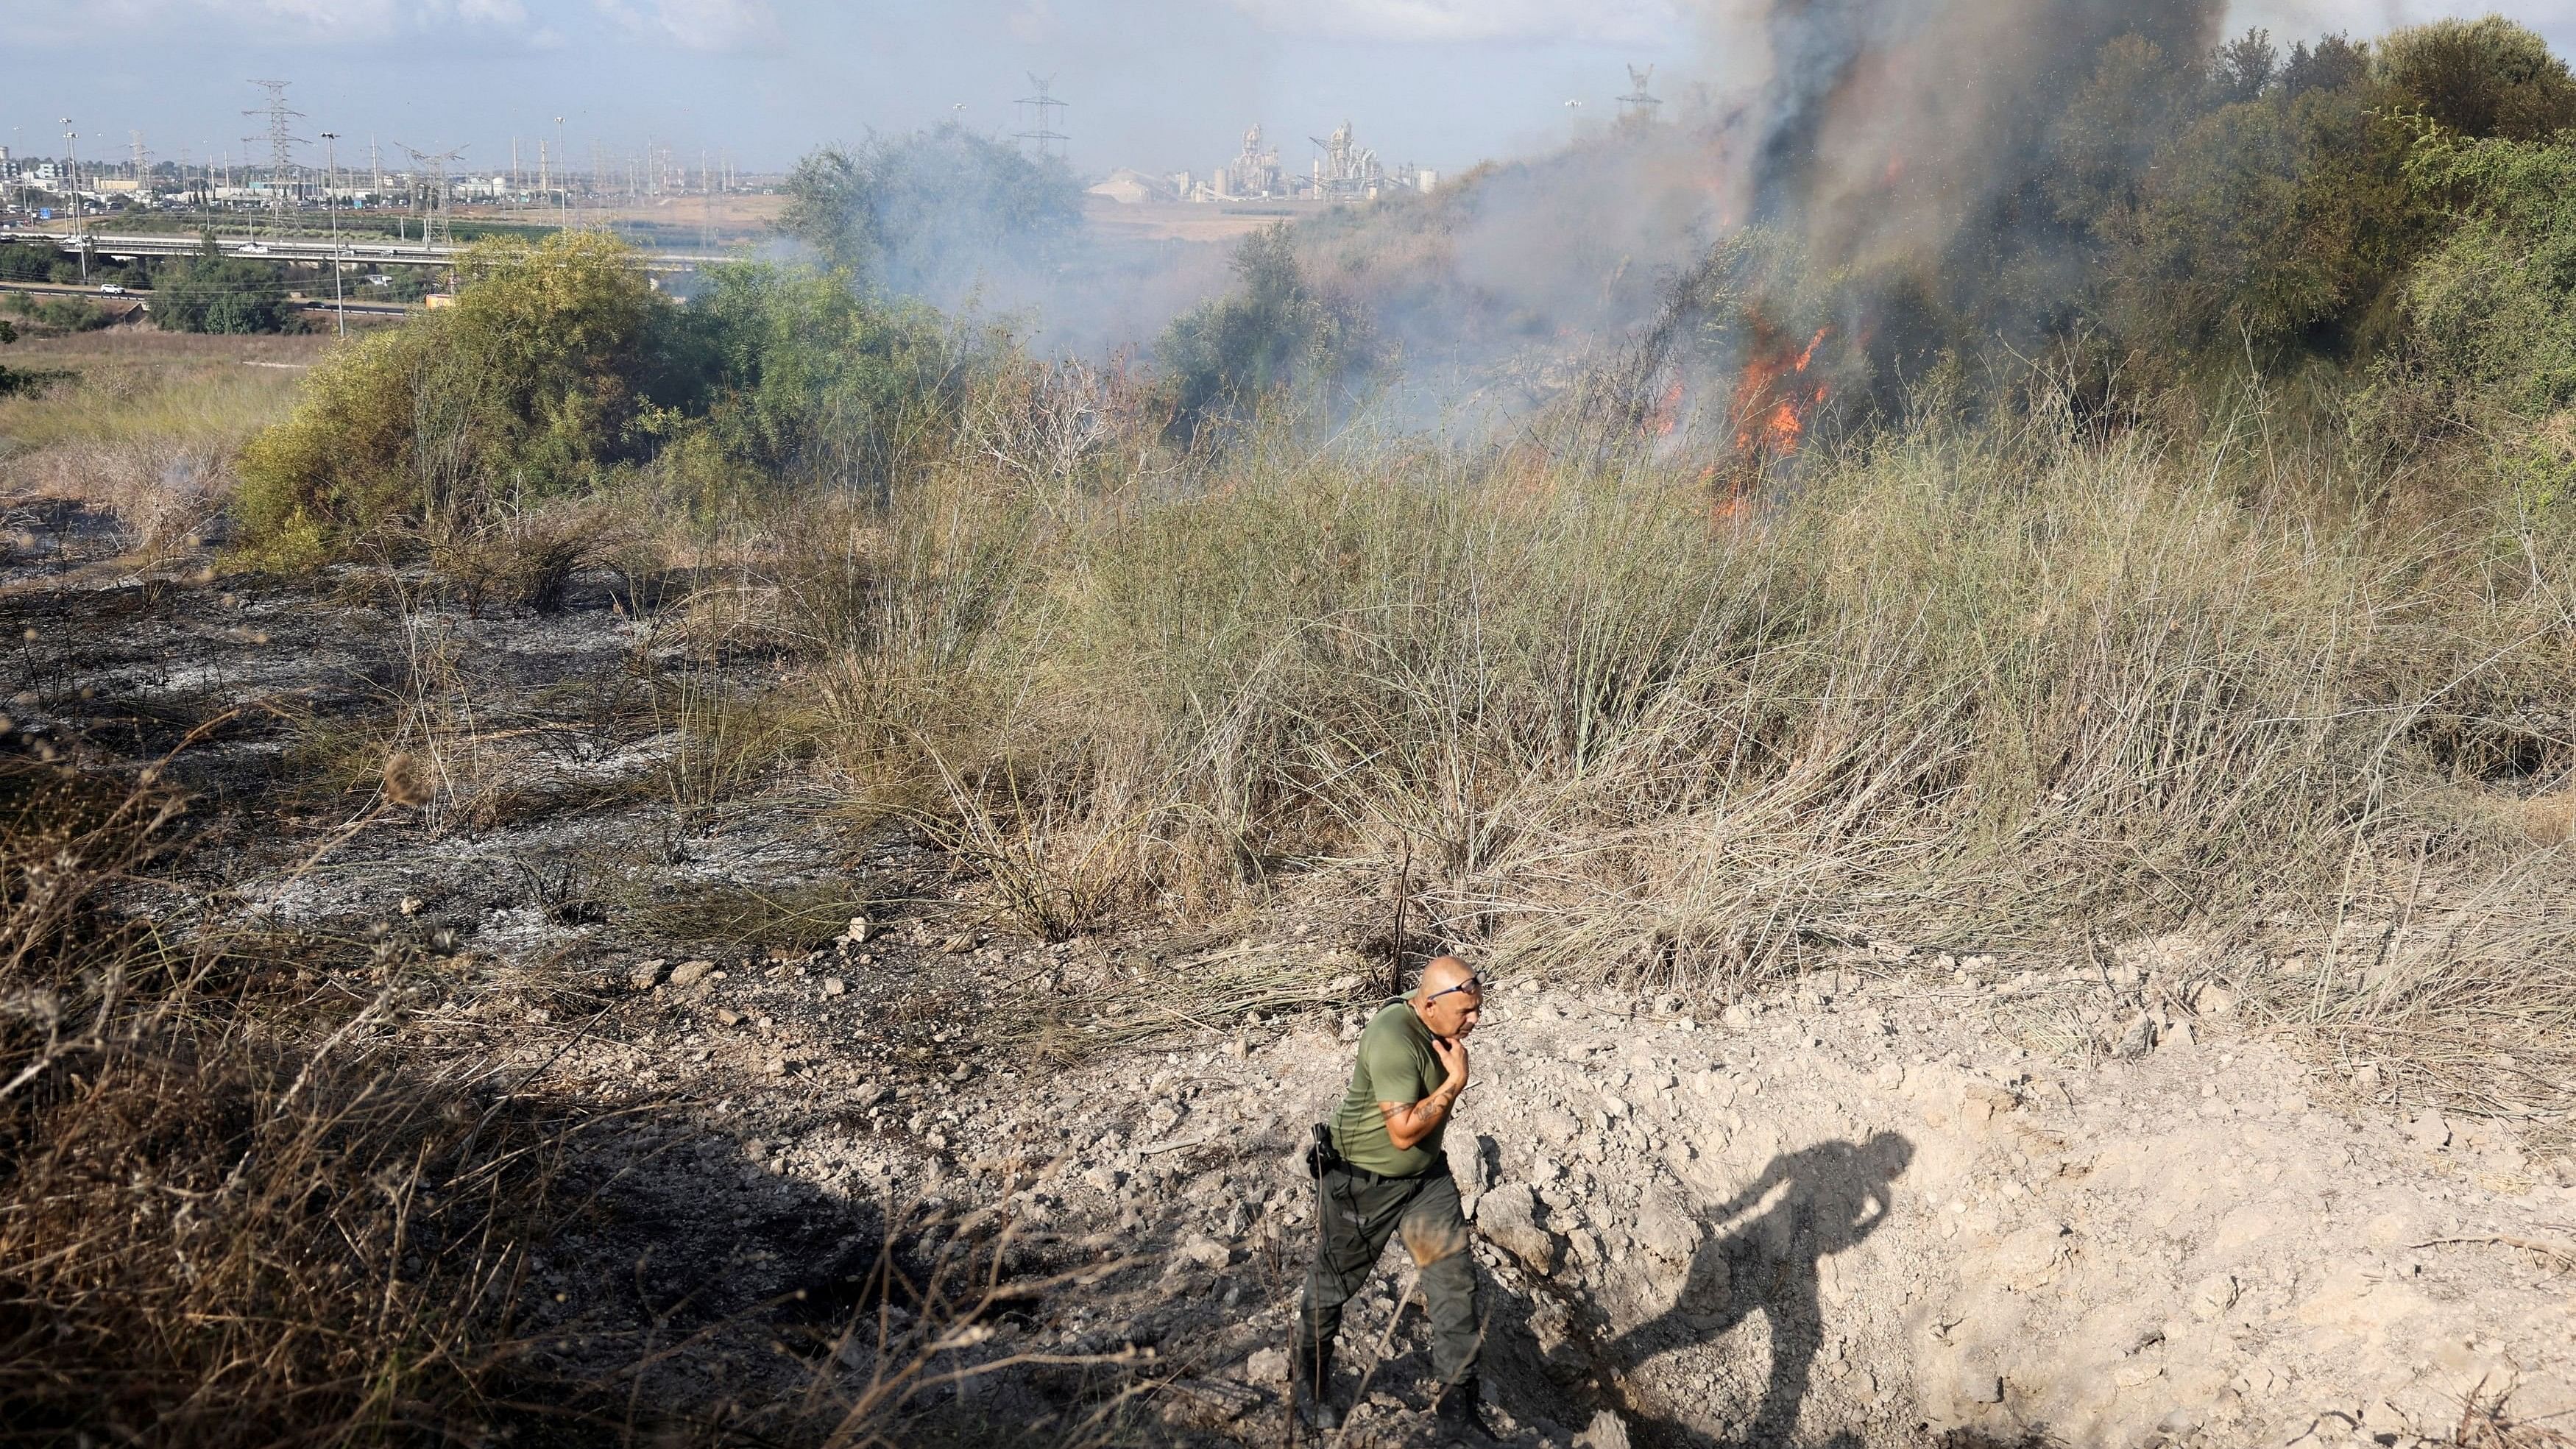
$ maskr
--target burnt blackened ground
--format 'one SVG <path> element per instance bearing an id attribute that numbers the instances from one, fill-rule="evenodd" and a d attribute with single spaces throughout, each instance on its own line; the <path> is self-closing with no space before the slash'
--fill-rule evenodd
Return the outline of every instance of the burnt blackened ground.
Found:
<path id="1" fill-rule="evenodd" d="M 960 1369 L 1048 1326 L 1058 1298 L 1140 1273 L 1126 1252 L 1150 1234 L 1094 1243 L 1080 1223 L 1028 1224 L 990 1209 L 1059 1155 L 1055 1132 L 974 1124 L 985 1096 L 1026 1090 L 1043 1070 L 989 1043 L 980 1027 L 1031 975 L 990 947 L 940 857 L 903 835 L 845 829 L 789 790 L 700 790 L 673 768 L 691 742 L 669 676 L 686 669 L 688 692 L 754 695 L 780 676 L 761 648 L 668 644 L 687 582 L 583 578 L 558 613 L 459 609 L 422 598 L 417 579 L 353 569 L 312 581 L 209 575 L 202 555 L 142 577 L 53 571 L 0 592 L 0 746 L 24 761 L 178 787 L 189 802 L 175 845 L 123 892 L 122 907 L 173 929 L 258 930 L 269 954 L 219 986 L 290 1016 L 297 1004 L 383 1006 L 376 1029 L 419 1061 L 506 1085 L 507 1106 L 558 1135 L 565 1156 L 551 1187 L 571 1226 L 531 1250 L 512 1320 L 526 1338 L 509 1377 L 523 1388 L 495 1417 L 621 1437 L 658 1423 L 722 1437 L 819 1438 L 879 1384 Z M 887 1395 L 867 1413 L 918 1438 L 1045 1443 L 1135 1418 L 1147 1346 L 1108 1332 L 1020 1373 Z M 426 776 L 431 799 L 406 804 L 403 771 Z M 704 961 L 694 986 L 671 985 L 670 967 Z"/>

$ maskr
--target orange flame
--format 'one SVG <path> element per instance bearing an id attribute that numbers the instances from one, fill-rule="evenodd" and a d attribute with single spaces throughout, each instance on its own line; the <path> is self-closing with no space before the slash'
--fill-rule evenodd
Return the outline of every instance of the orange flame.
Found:
<path id="1" fill-rule="evenodd" d="M 1736 391 L 1734 412 L 1739 421 L 1735 444 L 1741 452 L 1761 452 L 1777 458 L 1796 452 L 1804 433 L 1804 412 L 1827 399 L 1830 389 L 1823 380 L 1805 377 L 1830 328 L 1819 329 L 1803 350 L 1794 355 L 1760 352 L 1745 366 Z"/>
<path id="2" fill-rule="evenodd" d="M 1653 436 L 1662 437 L 1669 436 L 1678 424 L 1681 404 L 1685 390 L 1683 381 L 1676 379 L 1670 385 L 1647 420 L 1647 429 Z"/>

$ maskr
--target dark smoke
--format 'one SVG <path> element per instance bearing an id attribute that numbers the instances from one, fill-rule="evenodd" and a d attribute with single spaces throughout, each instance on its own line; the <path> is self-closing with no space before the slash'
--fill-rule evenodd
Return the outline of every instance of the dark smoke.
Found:
<path id="1" fill-rule="evenodd" d="M 2112 40 L 2135 34 L 2170 55 L 2198 54 L 2212 43 L 2225 7 L 2214 0 L 2042 0 L 2032 4 L 1958 0 L 1926 5 L 1877 0 L 1779 0 L 1761 20 L 1769 73 L 1740 119 L 1749 139 L 1751 221 L 1791 229 L 1803 238 L 1813 265 L 1832 269 L 1882 260 L 1942 258 L 1962 233 L 2011 223 L 2014 199 L 2038 180 L 2046 129 L 2094 74 L 2097 55 Z"/>
<path id="2" fill-rule="evenodd" d="M 1572 386 L 1586 356 L 1651 340 L 1659 353 L 1719 372 L 1754 345 L 1804 345 L 1823 329 L 1827 371 L 1884 390 L 1967 338 L 2017 347 L 2046 334 L 2081 281 L 2084 224 L 2051 202 L 2051 130 L 2096 72 L 2104 47 L 2125 37 L 2168 58 L 2207 55 L 2224 12 L 2214 0 L 1706 0 L 1699 74 L 1668 83 L 1660 120 L 1601 128 L 1554 154 L 1479 168 L 1433 196 L 1401 196 L 1300 224 L 1298 252 L 1315 284 L 1364 314 L 1401 360 L 1410 414 L 1428 421 L 1515 414 Z M 1026 178 L 974 194 L 963 222 L 911 225 L 956 175 L 982 173 L 946 153 L 993 149 L 946 130 L 916 148 L 941 164 L 897 172 L 896 208 L 845 207 L 884 285 L 943 304 L 1031 318 L 1042 350 L 1097 352 L 1146 344 L 1192 302 L 1225 283 L 1217 247 L 1117 241 L 1089 223 L 1052 227 L 1038 249 L 1010 242 Z M 1057 182 L 1044 215 L 1061 220 L 1070 198 Z"/>
<path id="3" fill-rule="evenodd" d="M 1746 5 L 1714 0 L 1705 13 L 1702 74 L 1669 97 L 1667 121 L 1609 129 L 1554 155 L 1487 169 L 1448 195 L 1400 203 L 1371 216 L 1308 226 L 1305 247 L 1319 274 L 1353 290 L 1403 352 L 1424 405 L 1452 410 L 1460 393 L 1475 393 L 1505 409 L 1552 394 L 1575 376 L 1562 361 L 1585 346 L 1654 344 L 1715 357 L 1752 346 L 1751 330 L 1801 346 L 1822 327 L 1842 376 L 1898 380 L 1962 337 L 2020 345 L 2046 330 L 2080 279 L 2083 223 L 2050 204 L 2051 129 L 2094 75 L 2104 46 L 2128 36 L 2170 58 L 2206 54 L 2224 13 L 2218 0 L 1782 0 Z M 1707 315 L 1667 317 L 1678 295 Z M 1717 298 L 1749 315 L 1716 316 Z"/>

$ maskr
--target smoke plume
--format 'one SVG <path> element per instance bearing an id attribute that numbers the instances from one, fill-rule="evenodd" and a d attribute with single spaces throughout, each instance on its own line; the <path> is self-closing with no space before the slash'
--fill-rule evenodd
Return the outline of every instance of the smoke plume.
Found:
<path id="1" fill-rule="evenodd" d="M 1712 0 L 1701 15 L 1704 62 L 1665 99 L 1664 118 L 1608 128 L 1552 156 L 1491 167 L 1430 202 L 1432 220 L 1399 216 L 1315 231 L 1308 244 L 1322 274 L 1353 288 L 1406 353 L 1418 388 L 1436 397 L 1502 378 L 1533 398 L 1564 382 L 1568 346 L 1657 332 L 1658 345 L 1685 345 L 1693 330 L 1662 316 L 1687 280 L 1710 280 L 1709 257 L 1752 235 L 1766 246 L 1717 278 L 1779 311 L 1767 341 L 1801 354 L 1822 325 L 1833 329 L 1825 352 L 1866 371 L 1942 336 L 2027 333 L 2033 296 L 2064 293 L 2047 274 L 2077 265 L 2065 222 L 2042 203 L 2050 127 L 2094 75 L 2103 46 L 2132 35 L 2171 57 L 2199 56 L 2213 43 L 2224 7 L 2215 0 Z M 1839 316 L 1796 316 L 1798 291 L 1832 289 Z M 1740 332 L 1724 344 L 1740 351 L 1754 342 Z"/>

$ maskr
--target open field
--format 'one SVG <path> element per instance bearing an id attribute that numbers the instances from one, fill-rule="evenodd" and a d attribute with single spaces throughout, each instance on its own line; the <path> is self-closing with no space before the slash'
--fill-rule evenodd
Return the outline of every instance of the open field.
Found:
<path id="1" fill-rule="evenodd" d="M 221 537 L 223 501 L 230 491 L 232 459 L 244 440 L 291 409 L 303 372 L 333 344 L 322 336 L 219 337 L 172 334 L 131 326 L 21 341 L 8 349 L 9 364 L 23 371 L 69 375 L 32 396 L 0 397 L 0 519 L 6 519 L 5 552 L 0 552 L 0 588 L 28 579 L 48 580 L 56 567 L 93 563 L 110 567 L 128 554 L 149 563 L 190 538 Z"/>
<path id="2" fill-rule="evenodd" d="M 235 1211 L 299 1246 L 288 1278 L 219 1223 L 165 1240 L 145 1198 L 54 1156 L 29 1180 L 104 1225 L 27 1290 L 169 1435 L 252 1443 L 272 1424 L 481 1423 L 606 1442 L 1272 1443 L 1279 1432 L 1278 1348 L 1313 1207 L 1287 1156 L 1338 1085 L 1407 893 L 1406 951 L 1472 949 L 1501 983 L 1454 1171 L 1482 1201 L 1495 1411 L 1515 1445 L 1737 1443 L 1790 1434 L 1864 1444 L 2333 1442 L 2336 1423 L 2423 1445 L 2576 1405 L 2564 1301 L 2569 997 L 2521 964 L 2564 954 L 2562 761 L 2515 743 L 2563 691 L 2564 544 L 2505 515 L 2428 533 L 2355 521 L 2281 455 L 2263 507 L 2141 441 L 2077 448 L 1967 433 L 1855 458 L 1772 504 L 1715 518 L 1693 480 L 1502 455 L 1465 468 L 1409 448 L 1250 455 L 1211 490 L 1098 488 L 1085 450 L 1024 473 L 996 446 L 883 519 L 799 505 L 710 537 L 665 529 L 537 614 L 451 593 L 411 567 L 364 566 L 307 582 L 229 573 L 198 536 L 118 555 L 126 497 L 66 496 L 7 597 L 10 778 L 187 800 L 122 854 L 88 826 L 97 900 L 153 899 L 129 995 L 71 994 L 48 1051 L 92 1053 L 95 1089 L 26 1102 L 16 1130 L 92 1144 L 186 1025 L 170 1107 L 240 1101 L 266 1136 L 117 1141 L 137 1170 L 218 1201 L 245 1145 L 304 1175 Z M 50 352 L 99 376 L 130 367 L 182 436 L 283 406 L 271 380 L 324 344 L 91 337 Z M 1358 1305 L 1359 1361 L 1386 1365 L 1348 1444 L 1419 1442 L 1422 1323 L 1393 1294 Z M 202 1314 L 196 1292 L 278 1295 L 287 1338 L 163 1339 L 117 1313 Z M 69 391 L 8 415 L 52 450 L 131 437 Z M 86 1396 L 0 1373 L 15 1423 L 77 1425 Z M 19 969 L 90 959 L 99 924 L 17 945 Z M 190 1394 L 215 1352 L 274 1364 L 230 1397 Z M 355 1172 L 385 1186 L 313 1220 L 285 1206 Z M 398 1283 L 363 1339 L 327 1328 Z M 227 1265 L 187 1288 L 160 1253 Z"/>
<path id="3" fill-rule="evenodd" d="M 1776 7 L 1724 23 L 1779 62 L 1776 84 L 1705 88 L 1440 188 L 1292 218 L 1095 204 L 1060 157 L 952 122 L 807 155 L 780 211 L 729 216 L 763 256 L 670 287 L 637 253 L 696 232 L 688 200 L 568 233 L 484 220 L 441 305 L 348 339 L 169 337 L 71 300 L 10 298 L 0 450 L 0 1445 L 1146 1449 L 2570 1449 L 2576 1432 L 2576 496 L 2576 76 L 2535 32 L 2495 17 L 2279 46 L 2208 7 Z M 1358 1290 L 1314 1433 L 1286 1376 L 1301 1280 L 1320 1242 L 1415 1194 Z M 146 272 L 171 327 L 279 327 L 275 268 L 212 256 Z M 1419 1177 L 1310 1169 L 1326 1116 L 1351 1159 Z M 1359 188 L 1371 159 L 1342 133 L 1316 165 Z"/>
<path id="4" fill-rule="evenodd" d="M 1154 202 L 1126 206 L 1100 197 L 1085 197 L 1085 216 L 1102 235 L 1123 240 L 1211 243 L 1230 242 L 1284 220 L 1315 213 L 1319 208 L 1311 204 L 1293 203 L 1194 204 Z"/>

